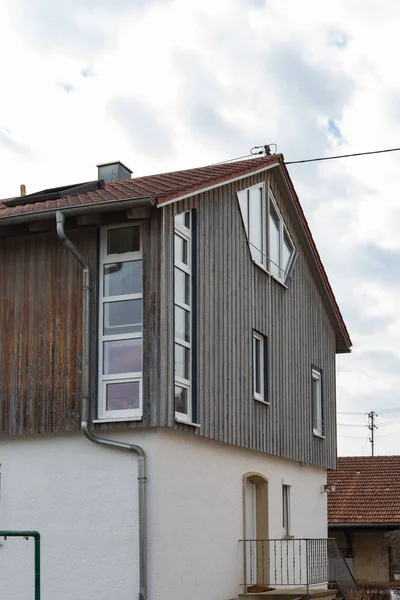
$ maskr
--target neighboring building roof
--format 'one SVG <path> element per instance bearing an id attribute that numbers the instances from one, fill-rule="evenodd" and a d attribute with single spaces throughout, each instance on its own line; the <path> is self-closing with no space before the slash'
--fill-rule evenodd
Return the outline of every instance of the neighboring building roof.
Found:
<path id="1" fill-rule="evenodd" d="M 336 491 L 328 494 L 328 525 L 343 524 L 400 524 L 400 456 L 378 456 L 376 457 L 338 457 L 337 471 L 328 471 L 328 483 L 337 483 Z"/>
<path id="2" fill-rule="evenodd" d="M 352 345 L 348 332 L 325 271 L 299 200 L 281 154 L 247 160 L 218 164 L 192 169 L 108 182 L 101 187 L 73 195 L 68 195 L 68 185 L 57 189 L 56 198 L 47 199 L 46 195 L 55 191 L 49 190 L 26 197 L 26 203 L 6 206 L 11 199 L 0 201 L 0 227 L 3 219 L 23 218 L 28 220 L 46 211 L 61 210 L 67 208 L 116 202 L 139 197 L 152 197 L 160 205 L 177 200 L 246 176 L 274 167 L 280 167 L 289 192 L 293 199 L 297 213 L 324 284 L 330 302 L 337 320 L 341 334 L 339 338 L 338 351 L 347 353 Z M 79 184 L 79 190 L 83 189 L 85 184 Z M 71 185 L 71 193 L 75 189 Z M 39 196 L 41 201 L 37 201 Z"/>

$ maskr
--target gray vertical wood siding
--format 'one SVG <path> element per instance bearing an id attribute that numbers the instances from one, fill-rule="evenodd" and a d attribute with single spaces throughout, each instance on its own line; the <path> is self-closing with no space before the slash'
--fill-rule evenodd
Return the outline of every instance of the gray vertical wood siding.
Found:
<path id="1" fill-rule="evenodd" d="M 195 433 L 202 436 L 319 466 L 334 468 L 336 463 L 335 331 L 320 291 L 318 278 L 303 246 L 302 233 L 284 199 L 285 192 L 272 170 L 262 174 L 245 179 L 159 209 L 163 214 L 163 260 L 161 285 L 162 303 L 162 348 L 170 348 L 161 367 L 161 388 L 166 396 L 165 403 L 161 398 L 160 425 L 187 428 L 174 422 L 173 397 L 173 333 L 171 320 L 173 296 L 173 215 L 192 208 L 197 209 L 198 247 L 198 342 L 197 346 L 198 376 L 198 408 L 200 427 Z M 292 280 L 286 288 L 252 262 L 235 192 L 263 180 L 272 187 L 276 200 L 299 254 Z M 269 348 L 268 406 L 252 399 L 252 334 L 253 328 L 267 336 Z M 311 393 L 311 365 L 322 368 L 325 409 L 325 440 L 312 435 Z"/>

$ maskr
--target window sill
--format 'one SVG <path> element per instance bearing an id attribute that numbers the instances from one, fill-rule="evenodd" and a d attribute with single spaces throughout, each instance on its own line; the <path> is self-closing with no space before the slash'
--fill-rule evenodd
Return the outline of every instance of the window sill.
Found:
<path id="1" fill-rule="evenodd" d="M 198 423 L 195 423 L 190 421 L 186 421 L 182 419 L 179 419 L 175 417 L 175 419 L 174 419 L 176 423 L 187 425 L 195 428 L 199 428 L 202 426 Z"/>
<path id="2" fill-rule="evenodd" d="M 263 400 L 259 398 L 253 396 L 253 399 L 258 402 L 265 405 L 270 406 L 271 403 L 268 401 Z"/>
<path id="3" fill-rule="evenodd" d="M 286 289 L 288 289 L 288 286 L 280 279 L 271 273 L 270 272 L 270 277 L 274 279 L 276 281 L 282 286 Z"/>
<path id="4" fill-rule="evenodd" d="M 313 436 L 318 438 L 321 439 L 325 439 L 325 435 L 324 435 L 313 430 Z"/>
<path id="5" fill-rule="evenodd" d="M 94 419 L 92 422 L 93 424 L 110 423 L 126 422 L 137 421 L 142 421 L 143 417 L 142 416 L 139 416 L 135 417 L 126 417 L 114 418 Z"/>
<path id="6" fill-rule="evenodd" d="M 273 274 L 269 272 L 265 266 L 258 262 L 253 259 L 252 260 L 253 264 L 255 265 L 263 271 L 273 279 L 279 283 L 280 285 L 286 289 L 288 289 L 288 285 L 286 285 L 283 281 Z"/>

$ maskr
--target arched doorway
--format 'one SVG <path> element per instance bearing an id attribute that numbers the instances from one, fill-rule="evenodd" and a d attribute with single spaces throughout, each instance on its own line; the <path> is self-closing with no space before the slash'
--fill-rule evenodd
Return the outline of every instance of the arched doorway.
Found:
<path id="1" fill-rule="evenodd" d="M 269 581 L 268 562 L 268 554 L 269 550 L 268 537 L 269 530 L 268 515 L 268 479 L 259 473 L 251 472 L 245 474 L 243 478 L 244 530 L 244 563 L 245 585 L 268 585 Z"/>

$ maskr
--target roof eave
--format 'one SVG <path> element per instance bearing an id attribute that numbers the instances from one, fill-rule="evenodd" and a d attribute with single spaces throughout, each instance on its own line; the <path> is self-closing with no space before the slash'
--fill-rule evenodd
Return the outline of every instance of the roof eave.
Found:
<path id="1" fill-rule="evenodd" d="M 332 529 L 349 528 L 394 528 L 392 527 L 400 528 L 400 521 L 396 522 L 362 522 L 364 523 L 354 522 L 332 523 L 328 522 L 328 528 Z"/>
<path id="2" fill-rule="evenodd" d="M 319 272 L 330 304 L 336 317 L 336 322 L 340 333 L 341 341 L 337 340 L 336 354 L 350 353 L 353 345 L 334 295 L 325 270 L 314 241 L 309 227 L 296 192 L 287 169 L 283 160 L 280 162 L 281 172 L 286 185 L 287 190 L 292 201 L 300 222 L 306 235 L 307 242 L 316 266 Z"/>
<path id="3" fill-rule="evenodd" d="M 70 206 L 58 207 L 37 211 L 33 211 L 20 214 L 3 217 L 0 216 L 0 227 L 4 225 L 30 222 L 49 219 L 55 217 L 56 212 L 60 211 L 67 216 L 77 216 L 92 213 L 114 212 L 120 210 L 126 210 L 132 208 L 140 208 L 146 206 L 154 207 L 156 203 L 155 199 L 150 196 L 139 196 L 137 197 L 120 199 Z"/>

